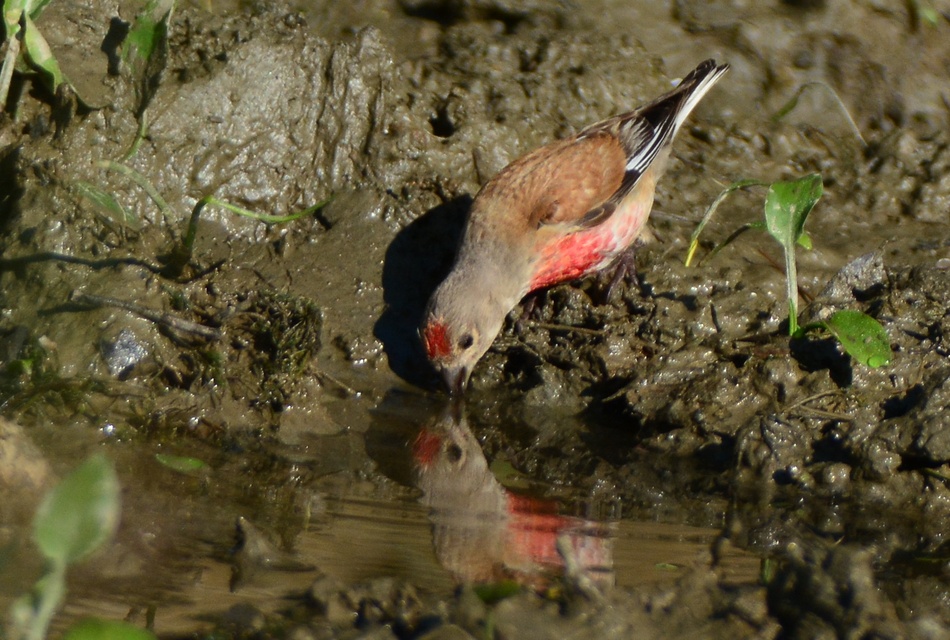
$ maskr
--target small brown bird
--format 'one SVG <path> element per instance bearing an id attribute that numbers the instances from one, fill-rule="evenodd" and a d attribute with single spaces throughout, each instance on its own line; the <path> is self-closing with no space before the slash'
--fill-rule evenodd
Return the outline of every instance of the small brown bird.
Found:
<path id="1" fill-rule="evenodd" d="M 579 575 L 603 588 L 614 583 L 612 525 L 561 515 L 556 501 L 516 494 L 503 487 L 493 473 L 479 443 L 462 414 L 451 407 L 438 419 L 420 430 L 413 447 L 417 486 L 423 491 L 421 502 L 430 509 L 434 549 L 439 562 L 461 583 L 480 583 L 512 579 L 533 589 L 543 589 L 572 562 Z"/>
<path id="2" fill-rule="evenodd" d="M 462 392 L 476 363 L 485 353 L 501 329 L 506 315 L 528 293 L 563 281 L 575 279 L 608 267 L 638 238 L 652 208 L 655 187 L 666 166 L 672 141 L 690 112 L 729 68 L 707 59 L 683 79 L 676 88 L 644 106 L 590 126 L 574 136 L 547 145 L 511 163 L 482 188 L 473 202 L 453 269 L 431 297 L 420 332 L 428 359 L 442 374 L 450 392 Z"/>

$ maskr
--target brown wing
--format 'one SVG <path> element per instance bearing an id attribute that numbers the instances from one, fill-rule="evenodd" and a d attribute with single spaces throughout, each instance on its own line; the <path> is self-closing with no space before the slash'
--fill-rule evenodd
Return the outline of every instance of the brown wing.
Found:
<path id="1" fill-rule="evenodd" d="M 548 145 L 524 157 L 508 166 L 483 188 L 478 198 L 485 201 L 502 201 L 514 203 L 525 226 L 536 229 L 544 225 L 590 226 L 589 213 L 600 209 L 621 185 L 625 171 L 626 155 L 620 141 L 610 133 L 604 132 L 579 139 L 573 138 Z"/>

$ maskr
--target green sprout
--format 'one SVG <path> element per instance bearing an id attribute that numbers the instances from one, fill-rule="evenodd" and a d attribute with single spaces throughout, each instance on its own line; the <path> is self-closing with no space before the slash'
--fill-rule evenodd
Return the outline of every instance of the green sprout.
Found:
<path id="1" fill-rule="evenodd" d="M 195 475 L 205 472 L 210 468 L 207 463 L 197 458 L 180 456 L 167 454 L 155 453 L 155 460 L 167 468 L 178 473 L 189 475 Z"/>
<path id="2" fill-rule="evenodd" d="M 812 174 L 798 180 L 789 182 L 776 182 L 770 185 L 765 201 L 765 219 L 767 231 L 781 244 L 785 255 L 786 277 L 789 311 L 789 334 L 795 336 L 798 332 L 798 294 L 797 267 L 795 257 L 795 247 L 804 236 L 804 225 L 807 217 L 823 193 L 822 181 L 820 174 Z"/>
<path id="3" fill-rule="evenodd" d="M 785 257 L 786 287 L 789 311 L 788 329 L 790 337 L 803 338 L 809 331 L 822 330 L 830 332 L 839 342 L 848 354 L 869 367 L 879 367 L 890 363 L 891 352 L 885 329 L 874 319 L 856 310 L 839 310 L 828 318 L 802 327 L 798 326 L 798 301 L 799 297 L 797 277 L 796 245 L 811 249 L 811 239 L 804 230 L 806 219 L 823 194 L 822 180 L 820 174 L 811 174 L 797 180 L 769 184 L 756 180 L 744 180 L 734 183 L 721 192 L 708 209 L 692 235 L 685 263 L 690 266 L 699 243 L 699 236 L 722 201 L 737 190 L 768 185 L 764 206 L 764 220 L 745 224 L 714 249 L 712 256 L 748 229 L 764 229 L 782 245 Z"/>
<path id="4" fill-rule="evenodd" d="M 97 108 L 94 97 L 81 95 L 67 78 L 47 41 L 35 22 L 50 0 L 3 0 L 3 16 L 6 40 L 6 51 L 0 72 L 0 106 L 6 105 L 13 72 L 37 73 L 46 87 L 54 96 L 64 86 L 69 86 L 80 101 L 88 107 Z M 123 73 L 130 76 L 136 84 L 136 116 L 140 122 L 138 134 L 126 156 L 132 155 L 143 137 L 147 124 L 145 111 L 158 86 L 167 58 L 168 26 L 176 0 L 148 0 L 133 22 L 121 50 Z"/>
<path id="5" fill-rule="evenodd" d="M 137 83 L 137 99 L 136 116 L 139 121 L 138 130 L 132 144 L 121 159 L 126 160 L 137 153 L 140 143 L 145 137 L 148 126 L 147 108 L 156 92 L 167 61 L 169 23 L 177 0 L 150 0 L 137 15 L 122 46 L 121 59 L 127 70 L 131 72 Z"/>
<path id="6" fill-rule="evenodd" d="M 940 19 L 940 13 L 934 6 L 931 0 L 908 0 L 911 7 L 911 17 L 912 23 L 915 29 L 921 22 L 931 27 L 938 27 Z"/>
<path id="7" fill-rule="evenodd" d="M 476 585 L 472 589 L 481 601 L 487 604 L 495 604 L 507 598 L 514 596 L 523 591 L 522 586 L 514 580 L 508 579 L 500 581 Z"/>
<path id="8" fill-rule="evenodd" d="M 305 209 L 283 216 L 277 216 L 255 212 L 219 199 L 212 195 L 208 195 L 199 200 L 192 210 L 185 232 L 170 254 L 168 261 L 167 273 L 173 277 L 177 277 L 191 260 L 201 214 L 210 205 L 218 206 L 238 215 L 270 224 L 283 224 L 316 213 L 328 204 L 332 198 L 325 199 Z M 128 166 L 119 162 L 106 160 L 96 163 L 101 168 L 122 174 L 143 189 L 160 210 L 167 225 L 175 216 L 170 206 L 145 176 Z"/>
<path id="9" fill-rule="evenodd" d="M 17 599 L 11 607 L 11 640 L 44 640 L 52 618 L 62 605 L 66 591 L 66 571 L 68 566 L 83 560 L 101 547 L 114 535 L 119 519 L 119 486 L 115 471 L 104 455 L 96 454 L 67 476 L 43 498 L 34 517 L 32 540 L 47 561 L 47 572 L 35 583 L 31 592 Z M 147 640 L 155 637 L 150 633 L 125 622 L 94 620 L 82 621 L 67 631 L 64 637 L 74 640 L 114 637 L 129 640 Z"/>
<path id="10" fill-rule="evenodd" d="M 50 0 L 3 0 L 3 16 L 7 48 L 0 72 L 0 107 L 6 104 L 13 72 L 18 63 L 23 67 L 38 71 L 52 93 L 56 93 L 57 89 L 66 82 L 65 78 L 46 40 L 36 26 L 34 21 Z M 21 47 L 23 47 L 23 55 L 21 60 Z"/>

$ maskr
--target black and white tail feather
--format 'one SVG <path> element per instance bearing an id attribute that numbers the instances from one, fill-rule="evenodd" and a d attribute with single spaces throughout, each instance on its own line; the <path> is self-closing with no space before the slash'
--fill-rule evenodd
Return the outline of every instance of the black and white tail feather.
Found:
<path id="1" fill-rule="evenodd" d="M 584 216 L 582 226 L 587 226 L 601 222 L 614 211 L 616 207 L 632 189 L 661 152 L 670 144 L 691 112 L 704 96 L 729 68 L 728 64 L 719 65 L 711 58 L 701 63 L 683 79 L 675 88 L 646 105 L 591 126 L 580 133 L 578 139 L 604 133 L 615 135 L 623 145 L 628 157 L 625 174 L 620 187 L 607 203 Z"/>

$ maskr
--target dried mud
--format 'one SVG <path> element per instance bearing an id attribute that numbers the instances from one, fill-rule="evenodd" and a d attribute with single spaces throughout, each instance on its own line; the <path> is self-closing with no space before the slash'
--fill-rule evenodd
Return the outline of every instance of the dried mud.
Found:
<path id="1" fill-rule="evenodd" d="M 319 579 L 292 613 L 264 615 L 252 604 L 212 615 L 220 632 L 328 637 L 462 638 L 483 635 L 549 637 L 950 637 L 950 201 L 949 16 L 921 23 L 910 3 L 824 2 L 623 4 L 373 1 L 355 9 L 254 3 L 210 13 L 188 5 L 175 14 L 162 81 L 150 105 L 147 136 L 126 165 L 146 177 L 170 206 L 163 212 L 129 176 L 96 164 L 121 157 L 136 138 L 135 85 L 107 72 L 107 55 L 99 51 L 113 16 L 131 19 L 135 4 L 83 0 L 74 13 L 48 11 L 40 24 L 87 107 L 26 82 L 8 107 L 0 134 L 0 345 L 4 367 L 0 460 L 24 460 L 22 474 L 1 472 L 4 531 L 13 531 L 41 485 L 93 446 L 108 446 L 125 484 L 144 496 L 122 528 L 145 527 L 163 540 L 161 512 L 176 510 L 174 494 L 155 492 L 134 451 L 157 446 L 209 458 L 218 475 L 183 489 L 253 510 L 254 522 L 292 541 L 305 491 L 343 485 L 395 492 L 417 484 L 409 447 L 421 427 L 444 420 L 442 395 L 414 334 L 426 299 L 450 265 L 467 206 L 481 183 L 523 152 L 650 98 L 707 56 L 734 67 L 681 132 L 651 220 L 656 239 L 638 252 L 638 280 L 606 298 L 604 285 L 591 279 L 540 292 L 526 322 L 517 308 L 474 375 L 462 420 L 479 454 L 517 469 L 538 493 L 594 512 L 720 528 L 718 540 L 680 579 L 663 587 L 600 589 L 571 574 L 555 595 L 529 591 L 487 606 L 469 589 L 428 593 L 381 576 L 354 585 Z M 728 199 L 704 235 L 701 266 L 682 266 L 692 227 L 724 185 L 743 178 L 786 179 L 821 171 L 826 193 L 807 224 L 815 249 L 799 252 L 806 320 L 840 308 L 860 309 L 883 323 L 895 354 L 890 365 L 874 370 L 852 361 L 831 339 L 788 340 L 780 251 L 765 238 L 748 233 L 712 257 L 711 246 L 761 214 L 762 190 Z M 263 213 L 285 215 L 333 197 L 318 213 L 286 224 L 267 225 L 207 206 L 190 262 L 173 261 L 194 204 L 207 195 Z M 735 547 L 767 559 L 768 580 L 735 584 L 718 560 Z M 238 508 L 208 514 L 223 555 Z M 122 218 L 83 195 L 86 183 L 112 195 L 126 214 Z M 806 82 L 826 83 L 806 90 L 793 111 L 779 122 L 769 118 Z M 857 139 L 833 93 L 840 99 L 864 139 Z M 134 552 L 158 562 L 160 545 Z"/>

